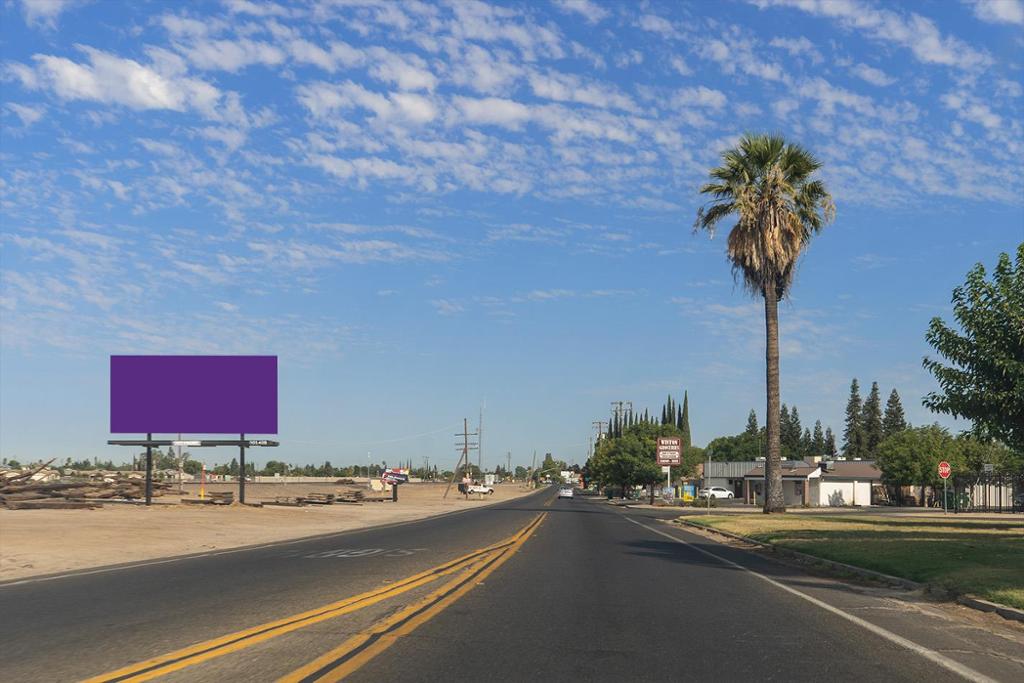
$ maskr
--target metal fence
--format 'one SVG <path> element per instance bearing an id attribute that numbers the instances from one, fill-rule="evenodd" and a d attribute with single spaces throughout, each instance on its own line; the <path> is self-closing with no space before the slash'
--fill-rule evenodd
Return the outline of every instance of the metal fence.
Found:
<path id="1" fill-rule="evenodd" d="M 949 509 L 956 512 L 1024 512 L 1024 473 L 1008 474 L 985 473 L 981 474 L 951 476 L 947 502 Z"/>

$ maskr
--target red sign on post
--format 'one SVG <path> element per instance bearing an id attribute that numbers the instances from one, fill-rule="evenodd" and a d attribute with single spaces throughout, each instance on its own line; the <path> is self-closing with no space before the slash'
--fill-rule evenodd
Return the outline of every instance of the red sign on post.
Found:
<path id="1" fill-rule="evenodd" d="M 952 470 L 951 465 L 946 461 L 941 461 L 938 465 L 938 473 L 941 478 L 946 479 L 950 477 Z"/>
<path id="2" fill-rule="evenodd" d="M 660 437 L 657 439 L 656 460 L 658 465 L 666 466 L 681 465 L 682 442 L 680 437 Z"/>

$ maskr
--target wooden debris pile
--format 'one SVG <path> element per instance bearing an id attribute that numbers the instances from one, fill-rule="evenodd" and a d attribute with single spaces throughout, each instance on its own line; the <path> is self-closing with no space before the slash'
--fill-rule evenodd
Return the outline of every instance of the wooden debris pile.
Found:
<path id="1" fill-rule="evenodd" d="M 234 503 L 234 493 L 230 491 L 225 492 L 207 492 L 203 498 L 195 498 L 181 499 L 181 503 L 186 504 L 226 505 L 230 505 Z"/>
<path id="2" fill-rule="evenodd" d="M 6 471 L 0 481 L 0 506 L 10 509 L 70 509 L 96 507 L 104 500 L 134 501 L 145 498 L 145 479 L 120 473 L 101 472 L 85 477 L 37 477 L 47 468 L 47 464 L 35 470 L 11 475 Z M 159 496 L 171 486 L 162 482 L 153 482 L 153 496 Z"/>

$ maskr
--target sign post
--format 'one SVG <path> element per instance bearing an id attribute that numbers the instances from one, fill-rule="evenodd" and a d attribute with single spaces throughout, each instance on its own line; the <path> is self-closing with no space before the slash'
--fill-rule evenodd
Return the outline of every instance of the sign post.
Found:
<path id="1" fill-rule="evenodd" d="M 656 461 L 658 465 L 662 466 L 667 477 L 666 482 L 666 488 L 671 488 L 671 467 L 674 465 L 681 465 L 682 445 L 681 437 L 658 437 L 656 448 Z"/>
<path id="2" fill-rule="evenodd" d="M 944 485 L 944 497 L 943 502 L 944 514 L 948 514 L 948 478 L 950 477 L 952 470 L 951 465 L 946 461 L 941 461 L 938 465 L 938 474 L 943 479 Z"/>

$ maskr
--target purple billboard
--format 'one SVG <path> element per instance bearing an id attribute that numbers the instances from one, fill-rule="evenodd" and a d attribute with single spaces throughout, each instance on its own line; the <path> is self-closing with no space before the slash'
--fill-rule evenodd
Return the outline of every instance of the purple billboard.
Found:
<path id="1" fill-rule="evenodd" d="M 110 356 L 110 433 L 211 434 L 277 434 L 277 356 Z"/>

